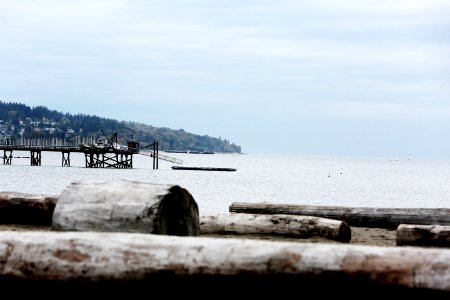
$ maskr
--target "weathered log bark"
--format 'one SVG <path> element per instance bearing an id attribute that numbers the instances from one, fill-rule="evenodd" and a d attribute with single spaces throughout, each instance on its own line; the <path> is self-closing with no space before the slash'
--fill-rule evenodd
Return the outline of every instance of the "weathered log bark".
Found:
<path id="1" fill-rule="evenodd" d="M 14 223 L 21 224 L 46 225 L 51 225 L 53 212 L 57 201 L 57 196 L 41 195 L 34 195 L 25 193 L 7 192 L 0 192 L 0 224 L 10 224 Z"/>
<path id="2" fill-rule="evenodd" d="M 337 241 L 347 243 L 351 240 L 351 229 L 345 222 L 341 221 L 324 218 L 308 216 L 284 215 L 279 214 L 273 215 L 241 214 L 220 214 L 200 217 L 200 234 L 251 234 L 278 235 L 302 238 L 306 238 L 314 236 L 318 236 Z"/>
<path id="3" fill-rule="evenodd" d="M 402 224 L 398 226 L 396 233 L 396 244 L 400 246 L 408 245 L 415 246 L 425 246 L 446 247 L 450 247 L 450 226 L 434 225 L 420 225 L 406 224 Z"/>
<path id="4" fill-rule="evenodd" d="M 303 215 L 322 217 L 344 221 L 351 226 L 384 228 L 389 229 L 395 229 L 401 224 L 450 225 L 450 209 L 446 208 L 383 208 L 361 207 L 320 206 L 287 204 L 255 203 L 251 203 L 233 202 L 229 208 L 229 212 L 240 213 L 267 214 L 280 214 Z"/>
<path id="5" fill-rule="evenodd" d="M 199 234 L 199 223 L 198 206 L 191 194 L 185 189 L 177 185 L 163 185 L 123 180 L 111 180 L 113 181 L 89 182 L 75 182 L 68 186 L 59 197 L 54 211 L 52 227 L 53 230 L 73 231 L 104 231 L 137 232 L 172 235 L 195 236 Z"/>
<path id="6" fill-rule="evenodd" d="M 406 294 L 415 295 L 425 292 L 439 291 L 446 296 L 450 296 L 450 249 L 414 247 L 383 247 L 325 243 L 299 243 L 199 237 L 184 237 L 131 233 L 67 232 L 20 232 L 2 231 L 0 235 L 0 280 L 5 288 L 14 286 L 27 291 L 27 286 L 88 287 L 100 286 L 112 292 L 124 287 L 140 287 L 145 290 L 169 292 L 175 290 L 187 292 L 179 286 L 187 287 L 197 294 L 212 286 L 222 288 L 217 292 L 224 293 L 237 288 L 234 284 L 265 296 L 271 291 L 278 293 L 300 291 L 304 293 L 313 292 L 317 295 L 328 292 L 333 294 L 351 296 L 353 292 L 358 297 L 368 292 L 388 295 L 397 288 Z M 127 288 L 126 293 L 134 291 Z"/>

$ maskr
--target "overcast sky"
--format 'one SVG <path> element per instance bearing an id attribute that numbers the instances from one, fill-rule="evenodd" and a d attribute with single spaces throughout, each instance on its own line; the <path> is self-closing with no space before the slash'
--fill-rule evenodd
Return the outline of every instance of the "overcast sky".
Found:
<path id="1" fill-rule="evenodd" d="M 0 0 L 0 101 L 18 102 L 33 106 L 43 105 L 63 112 L 90 114 L 127 121 L 133 121 L 227 139 L 242 147 L 243 153 L 294 154 L 314 155 L 450 159 L 450 0 L 314 0 L 308 1 L 190 0 L 124 1 L 66 0 Z"/>

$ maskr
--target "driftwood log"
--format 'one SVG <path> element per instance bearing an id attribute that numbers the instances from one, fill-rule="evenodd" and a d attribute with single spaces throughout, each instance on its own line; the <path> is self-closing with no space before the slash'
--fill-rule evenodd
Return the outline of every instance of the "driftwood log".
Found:
<path id="1" fill-rule="evenodd" d="M 308 216 L 284 215 L 278 214 L 274 215 L 252 214 L 246 214 L 242 213 L 236 214 L 233 213 L 229 214 L 220 214 L 200 217 L 200 234 L 248 234 L 277 235 L 304 238 L 318 236 L 337 241 L 347 243 L 351 240 L 351 229 L 345 222 L 341 221 L 324 218 Z"/>
<path id="2" fill-rule="evenodd" d="M 434 225 L 422 225 L 406 224 L 402 224 L 398 226 L 396 233 L 396 244 L 399 246 L 409 245 L 414 246 L 425 246 L 446 247 L 450 247 L 450 226 Z"/>
<path id="3" fill-rule="evenodd" d="M 429 225 L 433 224 L 442 225 L 450 225 L 450 209 L 446 208 L 383 208 L 361 207 L 320 206 L 287 204 L 253 203 L 234 202 L 229 206 L 229 211 L 234 213 L 271 214 L 281 214 L 304 215 L 334 219 L 344 221 L 350 226 L 365 227 L 371 227 L 391 229 L 395 229 L 401 224 L 418 224 Z"/>
<path id="4" fill-rule="evenodd" d="M 185 189 L 177 185 L 168 185 L 154 184 L 124 180 L 93 182 L 89 181 L 83 182 L 74 182 L 65 189 L 58 199 L 53 216 L 52 229 L 66 231 L 104 231 L 136 232 L 171 235 L 195 236 L 199 234 L 199 223 L 198 206 L 191 194 Z"/>
<path id="5" fill-rule="evenodd" d="M 327 293 L 358 299 L 363 295 L 378 295 L 393 296 L 392 292 L 401 292 L 402 296 L 425 295 L 450 297 L 450 249 L 414 247 L 384 247 L 323 243 L 304 243 L 201 237 L 183 237 L 135 233 L 75 232 L 24 232 L 2 231 L 0 235 L 0 281 L 3 291 L 16 286 L 19 291 L 29 292 L 31 288 L 62 287 L 64 292 L 83 291 L 80 287 L 100 288 L 105 291 L 114 293 L 128 287 L 123 291 L 127 294 L 140 291 L 164 292 L 165 296 L 175 292 L 184 293 L 189 292 L 197 296 L 206 293 L 211 297 L 211 293 L 207 288 L 215 288 L 216 293 L 233 295 L 243 289 L 252 294 L 266 296 L 271 292 L 280 295 L 296 292 L 305 293 L 314 292 L 316 297 Z M 60 293 L 52 293 L 56 296 L 60 298 Z"/>
<path id="6" fill-rule="evenodd" d="M 41 195 L 36 195 L 24 193 L 8 192 L 0 192 L 0 224 L 13 224 L 11 223 L 22 224 L 45 225 L 51 226 L 52 221 L 52 216 L 57 200 L 57 196 Z"/>

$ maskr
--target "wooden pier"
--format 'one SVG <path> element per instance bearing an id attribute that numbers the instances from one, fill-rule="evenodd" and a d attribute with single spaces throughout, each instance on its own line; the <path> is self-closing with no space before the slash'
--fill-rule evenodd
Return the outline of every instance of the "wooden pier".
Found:
<path id="1" fill-rule="evenodd" d="M 61 162 L 61 166 L 66 167 L 71 167 L 70 156 L 73 153 L 83 153 L 85 156 L 85 166 L 89 168 L 109 168 L 128 169 L 133 168 L 133 154 L 140 154 L 153 157 L 153 169 L 158 169 L 158 160 L 161 159 L 182 165 L 182 161 L 168 156 L 160 155 L 158 150 L 158 141 L 155 140 L 151 145 L 140 148 L 138 142 L 134 141 L 129 141 L 126 146 L 119 146 L 117 142 L 117 133 L 111 139 L 98 143 L 82 143 L 78 145 L 70 145 L 60 141 L 53 143 L 49 140 L 43 141 L 29 141 L 19 144 L 0 144 L 0 151 L 3 151 L 3 165 L 12 165 L 13 155 L 13 151 L 30 151 L 29 157 L 31 166 L 41 166 L 42 160 L 42 152 L 60 152 L 62 157 Z M 140 151 L 141 149 L 153 146 L 153 151 L 149 153 Z"/>

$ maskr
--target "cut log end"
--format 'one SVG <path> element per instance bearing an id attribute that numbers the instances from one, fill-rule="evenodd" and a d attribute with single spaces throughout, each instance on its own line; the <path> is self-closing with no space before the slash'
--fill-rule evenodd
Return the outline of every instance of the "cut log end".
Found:
<path id="1" fill-rule="evenodd" d="M 198 207 L 192 195 L 185 189 L 177 185 L 155 184 L 124 180 L 111 180 L 113 181 L 89 182 L 75 182 L 68 186 L 63 192 L 59 198 L 54 211 L 52 229 L 62 231 L 89 231 L 150 233 L 155 234 L 185 236 L 199 236 L 200 229 L 198 211 Z"/>
<path id="2" fill-rule="evenodd" d="M 10 192 L 0 192 L 0 221 L 4 224 L 10 224 L 14 223 L 18 224 L 37 225 L 51 225 L 52 221 L 52 216 L 57 200 L 57 196 L 35 195 L 26 193 Z"/>
<path id="3" fill-rule="evenodd" d="M 184 236 L 198 236 L 200 233 L 199 218 L 198 207 L 192 195 L 185 189 L 177 185 L 170 188 L 168 193 L 161 201 L 159 209 L 159 213 L 160 215 L 158 225 L 156 231 L 161 234 Z"/>
<path id="4" fill-rule="evenodd" d="M 345 243 L 349 243 L 351 240 L 352 235 L 351 234 L 351 229 L 346 222 L 342 222 L 339 228 L 338 235 L 336 239 L 338 241 Z"/>

